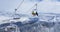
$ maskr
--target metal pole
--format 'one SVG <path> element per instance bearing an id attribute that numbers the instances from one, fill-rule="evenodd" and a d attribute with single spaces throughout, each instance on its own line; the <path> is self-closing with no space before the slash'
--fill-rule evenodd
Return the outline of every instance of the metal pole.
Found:
<path id="1" fill-rule="evenodd" d="M 16 16 L 16 12 L 23 3 L 25 1 L 23 0 L 18 6 L 15 10 L 14 14 L 15 13 L 14 15 Z"/>
<path id="2" fill-rule="evenodd" d="M 37 2 L 36 4 L 36 11 L 37 9 Z"/>

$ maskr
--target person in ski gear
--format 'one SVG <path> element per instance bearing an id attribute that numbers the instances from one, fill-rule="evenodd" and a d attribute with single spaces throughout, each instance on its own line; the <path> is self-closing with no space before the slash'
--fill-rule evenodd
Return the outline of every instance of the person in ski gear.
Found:
<path id="1" fill-rule="evenodd" d="M 38 15 L 37 11 L 32 11 L 32 15 L 35 16 L 37 15 L 38 17 Z"/>

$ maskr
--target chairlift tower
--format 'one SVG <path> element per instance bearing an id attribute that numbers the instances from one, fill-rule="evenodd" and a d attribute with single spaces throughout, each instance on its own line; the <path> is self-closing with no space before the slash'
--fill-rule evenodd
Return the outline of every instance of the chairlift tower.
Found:
<path id="1" fill-rule="evenodd" d="M 15 12 L 14 16 L 18 15 L 19 17 L 19 14 L 16 14 L 17 11 L 23 3 L 25 1 L 23 0 L 22 1 L 18 6 L 19 7 L 15 8 Z M 20 18 L 14 17 L 14 19 L 18 19 Z"/>
<path id="2" fill-rule="evenodd" d="M 15 8 L 15 13 L 16 15 L 16 11 L 20 8 L 20 6 L 23 4 L 24 0 L 21 0 L 23 1 L 19 4 L 17 8 Z"/>

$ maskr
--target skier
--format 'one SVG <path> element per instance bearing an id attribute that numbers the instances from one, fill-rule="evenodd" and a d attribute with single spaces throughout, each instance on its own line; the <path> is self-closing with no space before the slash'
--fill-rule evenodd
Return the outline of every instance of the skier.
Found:
<path id="1" fill-rule="evenodd" d="M 38 15 L 37 11 L 32 11 L 32 15 L 34 16 L 38 16 Z"/>

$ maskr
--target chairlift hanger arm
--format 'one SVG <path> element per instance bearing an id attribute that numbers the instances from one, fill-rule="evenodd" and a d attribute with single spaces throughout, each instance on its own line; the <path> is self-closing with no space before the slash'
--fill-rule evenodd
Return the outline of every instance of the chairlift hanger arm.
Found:
<path id="1" fill-rule="evenodd" d="M 32 9 L 34 6 L 35 8 L 36 9 L 37 9 L 37 5 L 41 2 L 34 4 L 28 11 Z"/>

